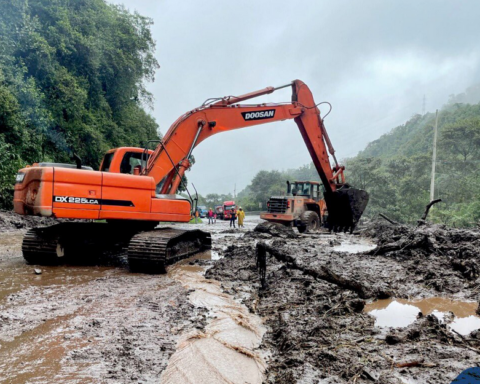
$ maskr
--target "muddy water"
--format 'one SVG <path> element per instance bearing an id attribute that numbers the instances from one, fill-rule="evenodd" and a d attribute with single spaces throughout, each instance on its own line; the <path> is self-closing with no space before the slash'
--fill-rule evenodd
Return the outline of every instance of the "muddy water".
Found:
<path id="1" fill-rule="evenodd" d="M 185 287 L 194 291 L 190 293 L 189 299 L 195 306 L 206 308 L 209 312 L 210 320 L 205 328 L 204 332 L 195 332 L 183 335 L 177 346 L 177 350 L 170 360 L 166 370 L 162 374 L 161 383 L 177 384 L 190 383 L 206 383 L 210 384 L 221 383 L 262 383 L 266 367 L 265 363 L 256 350 L 259 346 L 266 330 L 263 326 L 260 318 L 250 313 L 246 306 L 240 304 L 230 296 L 224 293 L 218 281 L 205 279 L 203 275 L 204 267 L 194 266 L 183 263 L 173 266 L 168 272 L 169 276 L 178 281 Z"/>
<path id="2" fill-rule="evenodd" d="M 76 285 L 83 284 L 103 276 L 113 269 L 109 267 L 82 267 L 48 266 L 36 267 L 28 265 L 21 258 L 0 264 L 0 303 L 13 293 L 32 287 L 39 287 L 58 286 L 68 284 Z M 40 275 L 35 274 L 34 269 L 40 270 Z"/>
<path id="3" fill-rule="evenodd" d="M 360 253 L 369 251 L 375 249 L 376 245 L 368 239 L 358 238 L 351 236 L 346 237 L 342 233 L 339 237 L 341 244 L 333 247 L 333 251 L 339 252 L 354 253 Z"/>
<path id="4" fill-rule="evenodd" d="M 440 320 L 448 324 L 449 328 L 463 335 L 467 335 L 474 330 L 480 329 L 480 318 L 476 313 L 478 303 L 474 302 L 470 302 L 456 301 L 445 298 L 434 297 L 420 300 L 391 299 L 379 300 L 365 306 L 364 311 L 375 317 L 375 325 L 381 327 L 391 327 L 398 328 L 405 327 L 415 322 L 420 311 L 424 315 L 428 315 L 433 314 Z M 449 312 L 453 313 L 453 317 L 449 316 Z"/>
<path id="5" fill-rule="evenodd" d="M 59 305 L 55 303 L 59 291 L 71 291 L 99 278 L 115 274 L 115 270 L 105 267 L 41 267 L 42 274 L 36 275 L 32 266 L 26 265 L 23 260 L 11 260 L 0 265 L 0 319 L 7 320 L 16 320 L 17 325 L 4 330 L 0 321 L 0 371 L 5 378 L 9 378 L 8 383 L 46 383 L 54 381 L 61 382 L 95 383 L 98 379 L 82 373 L 83 370 L 95 364 L 78 362 L 70 366 L 65 360 L 69 353 L 91 346 L 93 340 L 79 337 L 67 325 L 76 317 L 92 313 L 93 306 L 89 305 L 83 307 L 70 303 Z M 14 310 L 17 305 L 21 306 L 21 310 Z"/>

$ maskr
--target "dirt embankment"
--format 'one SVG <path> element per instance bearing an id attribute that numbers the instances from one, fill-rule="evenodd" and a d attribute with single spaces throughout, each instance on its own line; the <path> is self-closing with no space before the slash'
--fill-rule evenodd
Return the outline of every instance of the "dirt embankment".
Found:
<path id="1" fill-rule="evenodd" d="M 27 229 L 44 226 L 53 225 L 61 222 L 52 218 L 39 217 L 35 216 L 21 216 L 11 211 L 0 210 L 0 233 L 10 231 L 15 231 L 21 229 Z"/>
<path id="2" fill-rule="evenodd" d="M 480 335 L 477 331 L 463 337 L 451 331 L 433 315 L 419 317 L 408 327 L 396 330 L 376 327 L 373 317 L 363 313 L 364 302 L 387 297 L 427 297 L 442 296 L 478 300 L 480 235 L 479 231 L 453 230 L 437 226 L 423 226 L 416 229 L 376 222 L 362 232 L 374 238 L 379 246 L 374 250 L 357 254 L 336 252 L 334 245 L 348 237 L 344 234 L 332 235 L 320 234 L 287 239 L 279 237 L 277 233 L 266 231 L 248 233 L 225 250 L 224 255 L 207 273 L 207 277 L 222 281 L 225 290 L 243 301 L 254 312 L 263 318 L 268 329 L 261 347 L 271 352 L 267 375 L 269 383 L 315 382 L 330 383 L 404 383 L 448 383 L 464 369 L 480 364 Z M 256 258 L 256 243 L 263 240 L 267 252 L 266 271 L 267 289 L 261 289 Z M 349 237 L 350 242 L 360 242 L 359 237 Z"/>

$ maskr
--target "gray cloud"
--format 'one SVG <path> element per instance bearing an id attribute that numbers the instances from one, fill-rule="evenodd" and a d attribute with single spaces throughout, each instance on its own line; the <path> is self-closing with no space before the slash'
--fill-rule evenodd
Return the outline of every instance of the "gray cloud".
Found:
<path id="1" fill-rule="evenodd" d="M 240 2 L 194 1 L 114 0 L 154 20 L 153 33 L 157 43 L 157 56 L 161 66 L 154 83 L 148 87 L 156 98 L 154 114 L 164 134 L 176 118 L 211 97 L 245 93 L 271 85 L 276 86 L 298 78 L 306 82 L 312 90 L 317 102 L 327 100 L 333 104 L 333 110 L 326 120 L 326 126 L 340 158 L 354 155 L 368 143 L 406 120 L 415 113 L 421 112 L 423 95 L 427 96 L 427 110 L 431 111 L 445 103 L 451 93 L 459 93 L 469 86 L 480 81 L 480 53 L 478 47 L 480 3 L 476 1 L 409 0 L 397 1 L 374 0 L 356 1 L 246 1 Z M 233 192 L 235 183 L 239 192 L 260 169 L 284 169 L 296 167 L 311 161 L 294 122 L 290 121 L 217 135 L 199 145 L 194 152 L 197 162 L 188 176 L 202 194 L 213 192 Z M 289 101 L 289 90 L 262 97 L 262 101 Z"/>

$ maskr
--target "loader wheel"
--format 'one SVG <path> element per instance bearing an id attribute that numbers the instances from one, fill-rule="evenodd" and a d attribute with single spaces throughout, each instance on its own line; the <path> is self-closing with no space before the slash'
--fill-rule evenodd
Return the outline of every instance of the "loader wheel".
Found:
<path id="1" fill-rule="evenodd" d="M 302 233 L 306 231 L 308 232 L 318 230 L 320 226 L 320 221 L 319 217 L 317 213 L 313 211 L 307 211 L 302 214 L 300 218 L 302 225 L 302 226 L 298 228 L 300 233 Z"/>

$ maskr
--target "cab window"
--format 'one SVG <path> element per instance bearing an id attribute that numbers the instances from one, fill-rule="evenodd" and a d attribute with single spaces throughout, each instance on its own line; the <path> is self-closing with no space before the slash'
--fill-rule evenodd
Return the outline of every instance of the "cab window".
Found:
<path id="1" fill-rule="evenodd" d="M 109 172 L 109 171 L 114 154 L 114 152 L 109 153 L 105 154 L 102 165 L 101 170 L 101 171 L 105 172 Z"/>
<path id="2" fill-rule="evenodd" d="M 150 154 L 145 154 L 137 152 L 127 152 L 124 156 L 121 163 L 120 168 L 120 173 L 129 174 L 133 174 L 135 167 L 139 165 L 145 168 Z M 142 159 L 143 156 L 143 161 Z"/>

